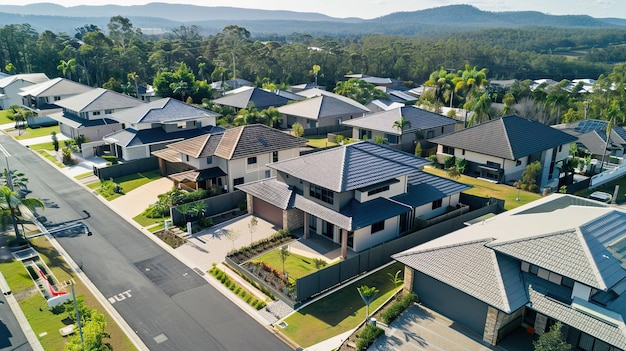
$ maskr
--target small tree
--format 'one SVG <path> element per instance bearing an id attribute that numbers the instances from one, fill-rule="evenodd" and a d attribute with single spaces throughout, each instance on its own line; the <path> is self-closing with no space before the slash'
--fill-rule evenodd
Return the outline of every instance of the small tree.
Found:
<path id="1" fill-rule="evenodd" d="M 317 270 L 319 270 L 327 265 L 327 262 L 324 260 L 319 258 L 315 258 L 314 260 L 314 264 Z"/>
<path id="2" fill-rule="evenodd" d="M 381 136 L 375 136 L 374 138 L 374 142 L 378 144 L 384 144 L 386 142 L 386 138 L 385 138 Z"/>
<path id="3" fill-rule="evenodd" d="M 187 221 L 187 214 L 190 214 L 191 212 L 192 207 L 191 204 L 188 203 L 182 204 L 175 208 L 183 215 L 183 222 L 186 223 Z"/>
<path id="4" fill-rule="evenodd" d="M 51 134 L 52 141 L 53 147 L 56 153 L 59 149 L 59 141 L 57 136 L 55 135 L 58 134 L 54 131 L 52 131 Z"/>
<path id="5" fill-rule="evenodd" d="M 285 274 L 285 262 L 290 253 L 288 250 L 287 246 L 283 246 L 280 250 L 280 255 L 282 263 L 282 272 L 284 276 Z"/>
<path id="6" fill-rule="evenodd" d="M 365 285 L 362 286 L 357 288 L 357 290 L 359 294 L 364 302 L 366 306 L 366 321 L 369 317 L 369 305 L 373 302 L 377 295 L 378 295 L 379 291 L 376 287 L 369 287 Z"/>
<path id="7" fill-rule="evenodd" d="M 557 322 L 551 326 L 549 331 L 541 335 L 538 340 L 533 342 L 534 348 L 535 351 L 566 351 L 571 349 L 571 345 L 570 345 L 565 341 L 561 331 L 562 327 L 561 322 Z"/>
<path id="8" fill-rule="evenodd" d="M 249 223 L 248 222 L 248 227 L 250 232 L 251 238 L 251 244 L 253 241 L 253 234 L 255 231 L 258 224 L 258 221 L 256 217 L 254 216 L 252 216 Z"/>
<path id="9" fill-rule="evenodd" d="M 533 191 L 539 174 L 541 170 L 541 165 L 539 161 L 536 161 L 527 165 L 519 181 L 522 186 L 522 188 L 529 191 Z"/>
<path id="10" fill-rule="evenodd" d="M 391 281 L 397 289 L 402 283 L 403 285 L 403 279 L 399 277 L 402 272 L 401 270 L 397 270 L 395 274 L 387 273 Z"/>
<path id="11" fill-rule="evenodd" d="M 420 142 L 417 142 L 414 152 L 414 155 L 417 156 L 421 157 L 422 155 L 422 147 Z"/>
<path id="12" fill-rule="evenodd" d="M 235 241 L 239 238 L 240 234 L 240 232 L 239 230 L 231 229 L 225 229 L 221 230 L 226 233 L 225 234 L 226 238 L 232 242 L 232 248 L 234 251 L 234 241 Z"/>
<path id="13" fill-rule="evenodd" d="M 453 166 L 446 169 L 447 176 L 451 179 L 459 179 L 461 176 L 461 174 L 456 166 Z"/>
<path id="14" fill-rule="evenodd" d="M 295 123 L 292 125 L 292 129 L 293 133 L 296 137 L 300 137 L 304 134 L 304 130 L 303 126 L 299 123 Z"/>
<path id="15" fill-rule="evenodd" d="M 455 166 L 458 170 L 460 174 L 464 174 L 467 163 L 466 159 L 462 159 L 460 158 L 455 160 Z"/>

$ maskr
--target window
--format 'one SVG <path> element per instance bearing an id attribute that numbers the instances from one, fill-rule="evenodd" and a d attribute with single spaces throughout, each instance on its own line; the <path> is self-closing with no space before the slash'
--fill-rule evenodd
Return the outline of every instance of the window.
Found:
<path id="1" fill-rule="evenodd" d="M 444 144 L 442 151 L 444 154 L 453 155 L 454 155 L 454 149 L 453 147 L 445 146 Z"/>
<path id="2" fill-rule="evenodd" d="M 439 199 L 432 202 L 432 208 L 433 210 L 439 208 L 443 207 L 442 206 L 442 202 L 443 203 L 442 199 Z"/>
<path id="3" fill-rule="evenodd" d="M 389 189 L 389 185 L 387 185 L 382 187 L 368 191 L 368 196 L 371 196 L 382 192 L 390 190 Z"/>
<path id="4" fill-rule="evenodd" d="M 441 134 L 445 133 L 444 132 L 444 126 L 442 126 L 441 129 Z"/>
<path id="5" fill-rule="evenodd" d="M 462 154 L 464 157 L 466 150 L 465 149 L 462 149 Z"/>
<path id="6" fill-rule="evenodd" d="M 244 177 L 239 177 L 241 178 L 235 178 L 233 181 L 233 185 L 235 186 L 239 185 L 244 184 Z"/>
<path id="7" fill-rule="evenodd" d="M 562 151 L 562 147 L 564 146 L 560 145 L 558 149 L 558 152 L 561 152 Z"/>
<path id="8" fill-rule="evenodd" d="M 568 277 L 564 277 L 566 276 L 562 277 L 561 284 L 562 285 L 566 287 L 573 288 L 574 284 L 574 280 Z"/>
<path id="9" fill-rule="evenodd" d="M 334 194 L 331 190 L 312 184 L 311 183 L 310 188 L 309 195 L 322 201 L 332 205 L 334 202 Z"/>
<path id="10" fill-rule="evenodd" d="M 384 220 L 373 224 L 372 223 L 371 233 L 373 234 L 380 231 L 384 230 L 384 225 L 385 221 Z"/>
<path id="11" fill-rule="evenodd" d="M 178 122 L 177 124 L 177 128 L 180 129 L 182 129 L 186 127 L 186 122 Z"/>
<path id="12" fill-rule="evenodd" d="M 61 99 L 61 97 L 59 96 L 54 96 L 54 101 L 60 101 Z"/>
<path id="13" fill-rule="evenodd" d="M 265 178 L 269 178 L 271 175 L 270 170 L 266 170 L 265 173 Z"/>
<path id="14" fill-rule="evenodd" d="M 429 130 L 428 132 L 427 130 L 427 139 L 433 138 L 434 136 L 434 132 L 433 130 Z"/>
<path id="15" fill-rule="evenodd" d="M 518 159 L 517 161 L 516 159 L 516 166 L 520 166 L 522 163 L 522 161 Z"/>
<path id="16" fill-rule="evenodd" d="M 105 114 L 109 114 L 109 115 L 113 113 L 113 110 L 111 109 L 105 109 Z"/>
<path id="17" fill-rule="evenodd" d="M 206 163 L 208 164 L 212 164 L 212 156 L 208 156 L 206 159 Z"/>
<path id="18" fill-rule="evenodd" d="M 317 229 L 317 222 L 318 220 L 316 216 L 310 215 L 309 216 L 309 229 L 313 231 L 316 231 Z"/>
<path id="19" fill-rule="evenodd" d="M 272 154 L 272 162 L 278 162 L 279 158 L 278 153 L 278 151 L 273 151 Z"/>
<path id="20" fill-rule="evenodd" d="M 247 164 L 250 165 L 256 164 L 257 162 L 257 157 L 249 157 L 247 160 Z"/>
<path id="21" fill-rule="evenodd" d="M 100 115 L 100 111 L 94 111 L 91 113 L 95 116 Z"/>
<path id="22" fill-rule="evenodd" d="M 389 134 L 385 134 L 384 137 L 390 144 L 397 144 L 398 142 L 398 137 L 397 135 Z"/>
<path id="23" fill-rule="evenodd" d="M 185 161 L 188 162 L 189 160 L 189 155 L 185 155 Z"/>

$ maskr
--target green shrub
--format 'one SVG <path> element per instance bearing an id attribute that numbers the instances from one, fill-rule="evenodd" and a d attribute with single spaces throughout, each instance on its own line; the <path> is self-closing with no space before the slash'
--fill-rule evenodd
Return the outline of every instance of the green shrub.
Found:
<path id="1" fill-rule="evenodd" d="M 101 157 L 108 162 L 110 162 L 112 164 L 118 164 L 118 160 L 116 156 L 109 155 L 105 155 Z"/>
<path id="2" fill-rule="evenodd" d="M 413 303 L 418 301 L 418 296 L 414 293 L 410 293 L 398 301 L 395 302 L 381 313 L 381 321 L 386 324 L 390 323 L 394 320 Z"/>
<path id="3" fill-rule="evenodd" d="M 359 338 L 357 342 L 356 341 L 356 346 L 357 350 L 366 350 L 378 337 L 384 333 L 384 330 L 376 326 L 368 323 L 358 336 Z"/>

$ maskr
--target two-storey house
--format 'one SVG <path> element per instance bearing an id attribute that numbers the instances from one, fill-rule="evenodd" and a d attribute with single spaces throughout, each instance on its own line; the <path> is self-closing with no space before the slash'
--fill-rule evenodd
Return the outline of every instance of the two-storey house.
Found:
<path id="1" fill-rule="evenodd" d="M 38 116 L 42 116 L 61 111 L 60 107 L 56 105 L 58 101 L 95 89 L 91 87 L 65 78 L 56 78 L 23 88 L 19 94 L 21 97 L 23 106 L 36 112 Z"/>
<path id="2" fill-rule="evenodd" d="M 222 132 L 205 134 L 197 137 L 167 145 L 167 148 L 153 153 L 159 160 L 161 174 L 173 180 L 177 186 L 192 189 L 208 189 L 217 187 L 224 191 L 229 191 L 239 185 L 277 175 L 276 171 L 268 167 L 270 164 L 299 156 L 301 147 L 306 145 L 307 140 L 289 134 L 261 124 L 254 124 L 232 128 Z"/>
<path id="3" fill-rule="evenodd" d="M 22 105 L 22 98 L 19 94 L 22 90 L 24 88 L 50 80 L 44 73 L 34 73 L 32 74 L 23 74 L 0 76 L 0 110 L 4 110 L 13 105 Z"/>
<path id="4" fill-rule="evenodd" d="M 596 201 L 563 194 L 554 194 L 506 212 L 394 255 L 394 259 L 406 265 L 405 274 L 405 288 L 418 294 L 422 303 L 482 336 L 485 342 L 494 345 L 512 333 L 523 328 L 525 332 L 543 334 L 558 320 L 562 323 L 567 342 L 577 350 L 626 350 L 626 276 L 624 247 L 626 247 L 626 211 Z"/>
<path id="5" fill-rule="evenodd" d="M 449 134 L 433 138 L 429 141 L 438 145 L 437 154 L 439 163 L 443 164 L 448 156 L 466 160 L 467 164 L 465 173 L 469 175 L 503 183 L 512 183 L 520 179 L 527 165 L 537 161 L 541 164 L 541 170 L 535 183 L 541 188 L 558 188 L 561 170 L 564 162 L 569 156 L 569 145 L 578 139 L 562 131 L 541 123 L 514 115 L 510 115 Z"/>
<path id="6" fill-rule="evenodd" d="M 92 141 L 96 141 L 101 140 L 104 136 L 122 129 L 122 123 L 111 119 L 111 115 L 116 112 L 144 104 L 143 102 L 135 98 L 102 88 L 96 88 L 86 92 L 55 102 L 56 105 L 62 108 L 62 112 L 51 114 L 50 117 L 58 121 L 61 133 L 66 136 L 73 139 L 81 135 Z"/>
<path id="7" fill-rule="evenodd" d="M 120 159 L 127 161 L 151 157 L 152 152 L 165 148 L 167 144 L 209 133 L 224 130 L 215 126 L 217 114 L 211 111 L 193 106 L 172 98 L 164 98 L 113 113 L 110 118 L 122 124 L 124 129 L 104 136 L 103 141 L 109 145 L 110 151 Z"/>
<path id="8" fill-rule="evenodd" d="M 433 218 L 459 205 L 460 192 L 471 187 L 464 184 L 423 172 L 423 167 L 431 161 L 379 144 L 364 141 L 304 155 L 296 158 L 272 163 L 268 166 L 276 171 L 277 176 L 237 186 L 247 194 L 248 211 L 280 227 L 290 230 L 303 230 L 305 236 L 318 235 L 341 245 L 342 256 L 346 257 L 348 248 L 357 252 L 398 237 L 412 228 L 416 220 Z"/>

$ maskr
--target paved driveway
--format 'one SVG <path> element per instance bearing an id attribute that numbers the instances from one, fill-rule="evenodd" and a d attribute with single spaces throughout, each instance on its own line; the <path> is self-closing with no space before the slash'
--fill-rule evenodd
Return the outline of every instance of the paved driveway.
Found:
<path id="1" fill-rule="evenodd" d="M 385 329 L 385 336 L 380 338 L 367 350 L 374 351 L 401 351 L 426 350 L 449 351 L 468 351 L 503 350 L 498 347 L 491 347 L 482 343 L 478 336 L 439 314 L 420 305 L 413 305 Z"/>

